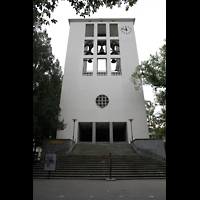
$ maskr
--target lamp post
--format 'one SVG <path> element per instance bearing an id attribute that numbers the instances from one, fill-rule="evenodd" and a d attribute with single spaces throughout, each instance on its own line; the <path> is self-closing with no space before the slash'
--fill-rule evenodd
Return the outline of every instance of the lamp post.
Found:
<path id="1" fill-rule="evenodd" d="M 132 127 L 132 123 L 133 119 L 129 119 L 129 120 L 131 124 L 131 130 L 132 140 L 133 142 L 133 134 Z"/>
<path id="2" fill-rule="evenodd" d="M 73 132 L 73 142 L 74 140 L 74 135 L 75 125 L 75 121 L 78 119 L 71 119 L 74 121 Z"/>

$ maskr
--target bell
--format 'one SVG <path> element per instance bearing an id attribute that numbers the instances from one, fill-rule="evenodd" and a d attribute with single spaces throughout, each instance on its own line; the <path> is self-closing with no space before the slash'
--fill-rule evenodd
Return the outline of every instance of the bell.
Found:
<path id="1" fill-rule="evenodd" d="M 112 58 L 111 63 L 116 63 L 116 61 L 117 60 L 113 59 Z"/>
<path id="2" fill-rule="evenodd" d="M 85 51 L 85 55 L 93 55 L 93 53 L 89 50 L 87 51 Z"/>
<path id="3" fill-rule="evenodd" d="M 93 55 L 93 53 L 89 50 L 87 51 L 85 51 L 85 55 Z"/>
<path id="4" fill-rule="evenodd" d="M 111 55 L 118 55 L 119 53 L 119 51 L 113 50 L 112 51 Z"/>
<path id="5" fill-rule="evenodd" d="M 100 53 L 104 53 L 104 50 L 102 46 L 101 45 Z"/>
<path id="6" fill-rule="evenodd" d="M 117 41 L 111 41 L 111 45 L 110 43 L 111 46 L 110 46 L 112 50 L 111 55 L 119 55 L 119 44 Z M 114 48 L 117 47 L 118 47 L 118 48 Z"/>
<path id="7" fill-rule="evenodd" d="M 105 54 L 104 50 L 102 45 L 98 54 L 99 55 L 105 55 L 106 53 Z"/>
<path id="8" fill-rule="evenodd" d="M 85 43 L 84 47 L 89 47 L 87 48 L 88 50 L 84 51 L 85 52 L 85 55 L 93 55 L 93 53 L 91 51 L 93 47 L 93 42 L 92 41 L 88 41 Z M 88 48 L 89 48 L 89 49 Z"/>

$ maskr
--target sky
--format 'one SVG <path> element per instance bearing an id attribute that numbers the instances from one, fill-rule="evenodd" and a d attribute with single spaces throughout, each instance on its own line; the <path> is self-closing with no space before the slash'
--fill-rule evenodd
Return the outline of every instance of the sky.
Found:
<path id="1" fill-rule="evenodd" d="M 111 9 L 110 8 L 102 7 L 95 13 L 90 15 L 90 17 L 87 16 L 86 18 L 135 18 L 134 30 L 135 32 L 136 42 L 139 60 L 139 65 L 142 61 L 150 59 L 150 54 L 155 55 L 156 52 L 159 52 L 159 48 L 165 43 L 164 40 L 166 37 L 166 0 L 139 0 L 133 7 L 130 7 L 128 11 L 125 11 L 125 5 L 122 4 L 121 7 L 115 6 Z M 76 12 L 68 1 L 59 1 L 58 5 L 53 12 L 50 17 L 59 21 L 55 24 L 50 23 L 50 26 L 44 26 L 43 24 L 43 29 L 46 29 L 48 34 L 51 39 L 52 51 L 55 58 L 59 60 L 63 73 L 64 71 L 65 59 L 66 55 L 69 29 L 68 19 L 73 18 L 83 18 L 76 14 Z M 154 95 L 152 90 L 150 86 L 143 86 L 144 99 L 154 101 Z"/>

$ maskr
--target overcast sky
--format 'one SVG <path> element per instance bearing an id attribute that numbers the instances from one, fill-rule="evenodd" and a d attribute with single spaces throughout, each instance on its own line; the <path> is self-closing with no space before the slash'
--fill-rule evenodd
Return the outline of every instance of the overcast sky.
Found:
<path id="1" fill-rule="evenodd" d="M 149 59 L 150 54 L 154 54 L 159 51 L 159 47 L 160 47 L 164 44 L 164 40 L 166 37 L 166 0 L 140 0 L 131 8 L 129 8 L 129 11 L 125 11 L 125 5 L 122 5 L 120 9 L 116 6 L 112 9 L 104 7 L 101 7 L 95 14 L 91 14 L 91 16 L 85 18 L 136 18 L 134 27 L 137 47 L 139 59 L 139 65 L 143 61 Z M 73 18 L 80 18 L 75 11 L 68 1 L 59 1 L 58 5 L 55 9 L 51 16 L 51 17 L 59 21 L 55 24 L 51 24 L 50 26 L 43 26 L 43 28 L 47 29 L 47 33 L 51 38 L 51 42 L 53 54 L 55 58 L 59 60 L 64 73 L 64 67 L 67 48 L 68 37 L 69 27 L 68 19 Z M 154 99 L 152 91 L 150 87 L 143 87 L 145 100 L 152 100 Z"/>

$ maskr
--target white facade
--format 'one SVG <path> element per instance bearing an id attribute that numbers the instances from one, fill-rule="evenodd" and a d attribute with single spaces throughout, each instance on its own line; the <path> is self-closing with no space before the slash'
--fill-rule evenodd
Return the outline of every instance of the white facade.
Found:
<path id="1" fill-rule="evenodd" d="M 125 19 L 101 19 L 69 19 L 70 27 L 64 74 L 61 95 L 61 118 L 67 123 L 67 127 L 62 131 L 57 131 L 57 139 L 73 139 L 74 132 L 74 139 L 78 142 L 85 140 L 81 135 L 85 135 L 84 130 L 90 135 L 87 140 L 93 143 L 100 141 L 110 141 L 110 143 L 121 140 L 116 128 L 119 128 L 125 135 L 122 140 L 129 142 L 133 135 L 133 139 L 140 138 L 149 138 L 143 91 L 136 91 L 132 82 L 129 80 L 131 75 L 139 64 L 134 31 L 134 25 L 135 19 L 131 18 Z M 97 105 L 96 98 L 100 95 L 106 95 L 109 100 L 108 105 L 102 108 Z M 116 59 L 120 59 L 120 70 L 115 71 L 111 65 L 111 59 Z M 120 45 L 114 49 L 120 53 L 111 55 L 111 41 L 115 41 Z M 88 41 L 92 41 L 93 47 L 91 51 L 93 55 L 85 55 L 89 47 L 83 47 Z M 98 41 L 106 43 L 103 47 L 104 53 L 106 50 L 106 55 L 97 55 L 100 50 L 100 44 L 98 48 Z M 97 68 L 97 65 L 104 65 L 104 60 L 97 59 L 106 59 L 106 70 Z M 109 135 L 99 139 L 103 133 L 100 129 L 105 129 L 106 134 L 108 133 Z M 93 69 L 89 68 L 87 70 L 85 62 L 89 66 L 93 65 Z M 131 123 L 128 119 L 133 119 L 132 124 L 132 134 L 131 131 Z M 88 59 L 92 59 L 92 63 L 87 63 Z M 114 27 L 109 25 L 114 23 Z M 72 119 L 77 119 L 75 123 Z M 105 24 L 102 26 L 98 25 Z M 96 135 L 98 131 L 98 136 Z"/>

